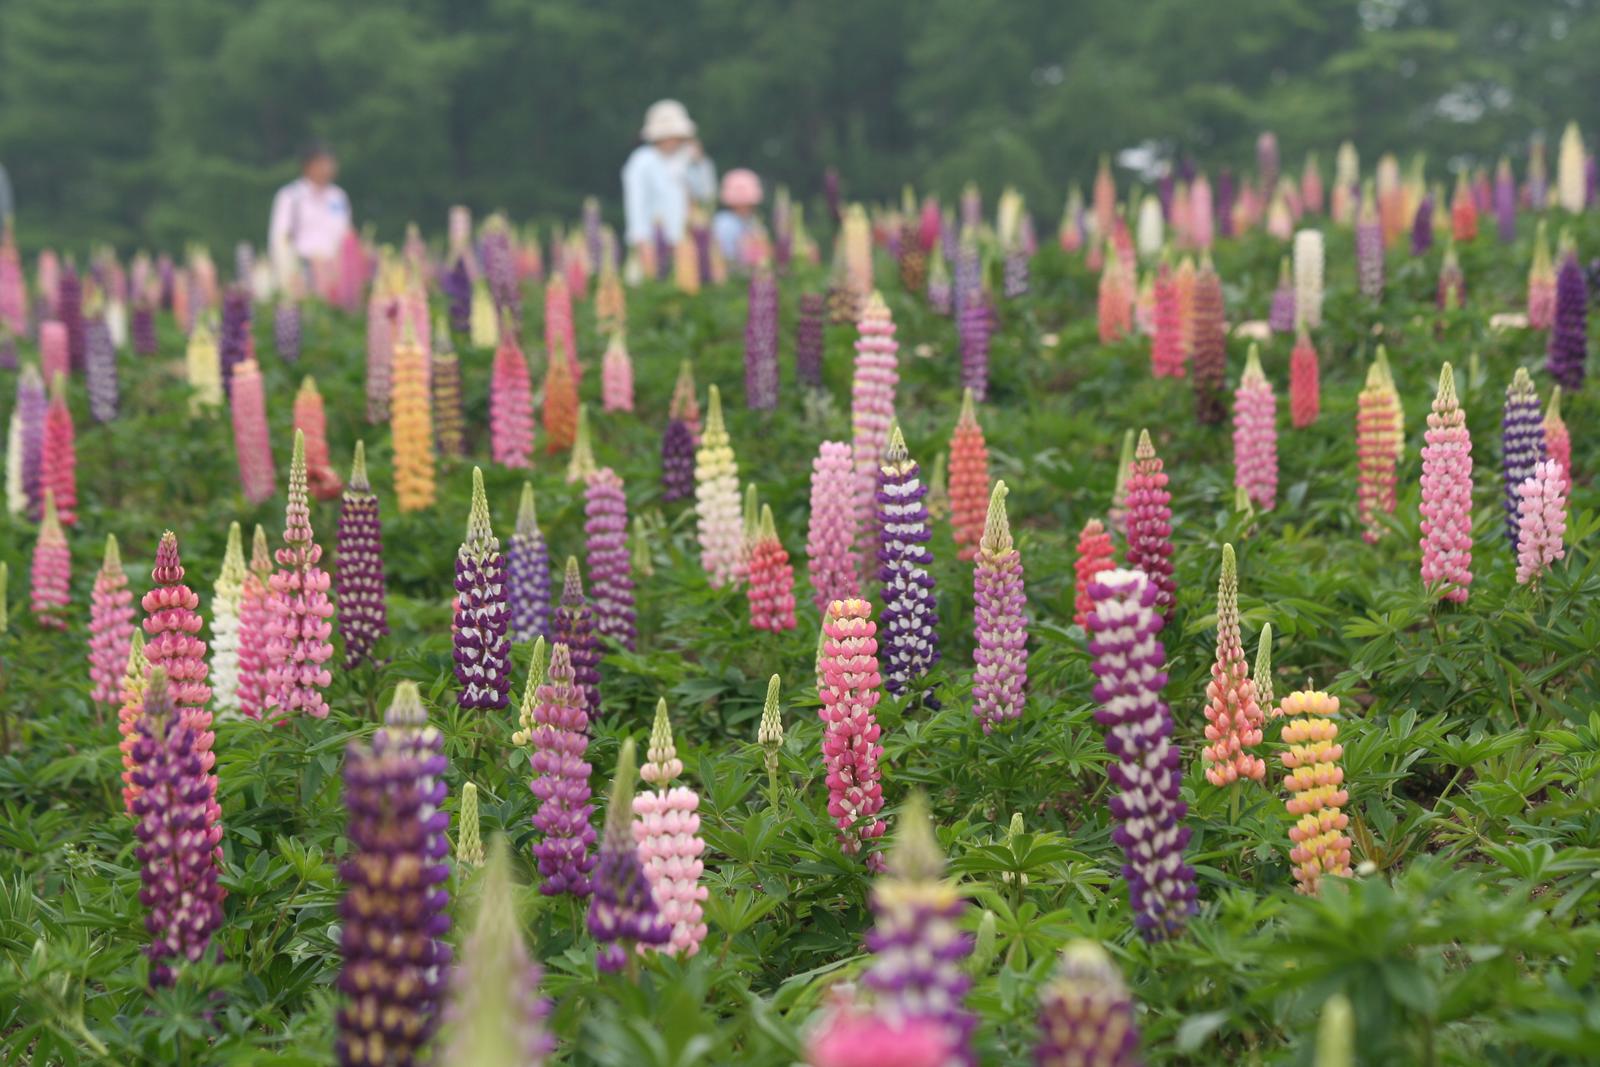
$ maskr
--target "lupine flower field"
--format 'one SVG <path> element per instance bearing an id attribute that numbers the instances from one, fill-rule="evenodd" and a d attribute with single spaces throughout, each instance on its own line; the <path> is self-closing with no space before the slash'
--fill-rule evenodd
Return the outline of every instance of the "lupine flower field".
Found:
<path id="1" fill-rule="evenodd" d="M 1110 166 L 1054 204 L 978 187 L 881 203 L 778 203 L 744 263 L 724 263 L 699 222 L 683 242 L 621 255 L 602 203 L 559 225 L 489 217 L 351 239 L 305 293 L 279 290 L 251 249 L 0 245 L 0 409 L 6 420 L 6 508 L 0 562 L 0 1059 L 7 1063 L 927 1067 L 1176 1064 L 1575 1064 L 1600 1059 L 1600 454 L 1591 314 L 1600 274 L 1594 162 L 1574 129 L 1556 151 L 1452 170 L 1347 144 L 1292 161 L 1264 134 L 1253 168 L 1189 170 L 1145 187 Z"/>

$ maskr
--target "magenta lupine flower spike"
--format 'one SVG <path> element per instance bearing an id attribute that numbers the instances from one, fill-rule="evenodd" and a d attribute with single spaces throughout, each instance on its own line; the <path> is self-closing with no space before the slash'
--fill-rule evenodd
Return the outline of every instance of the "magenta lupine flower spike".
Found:
<path id="1" fill-rule="evenodd" d="M 823 441 L 813 465 L 810 501 L 810 520 L 807 544 L 810 580 L 817 609 L 823 612 L 834 600 L 847 600 L 860 595 L 860 584 L 856 546 L 856 519 L 853 470 L 850 446 L 840 442 Z"/>
<path id="2" fill-rule="evenodd" d="M 269 665 L 266 680 L 282 714 L 304 713 L 318 719 L 327 717 L 330 708 L 323 694 L 333 679 L 326 665 L 333 652 L 331 641 L 333 605 L 329 597 L 330 577 L 319 565 L 323 549 L 315 542 L 310 520 L 304 433 L 296 431 L 290 471 L 283 547 L 274 554 L 279 567 L 270 580 Z"/>
<path id="3" fill-rule="evenodd" d="M 567 645 L 570 651 L 577 684 L 584 695 L 586 710 L 591 718 L 597 718 L 601 711 L 599 665 L 601 650 L 595 634 L 594 612 L 585 594 L 577 559 L 569 555 L 566 564 L 562 591 L 553 616 L 552 640 Z"/>
<path id="4" fill-rule="evenodd" d="M 877 479 L 894 414 L 895 392 L 899 376 L 896 356 L 895 325 L 881 294 L 874 293 L 862 312 L 858 325 L 857 353 L 852 391 L 852 453 L 855 472 L 855 508 L 858 547 L 866 553 L 877 549 L 876 510 Z"/>
<path id="5" fill-rule="evenodd" d="M 976 1064 L 970 1041 L 978 1019 L 963 1003 L 972 981 L 965 962 L 973 947 L 973 937 L 957 925 L 966 906 L 961 893 L 945 873 L 945 857 L 937 842 L 924 797 L 914 792 L 898 820 L 896 837 L 886 859 L 886 873 L 872 888 L 873 927 L 866 937 L 866 946 L 873 954 L 861 984 L 872 993 L 876 1012 L 891 1019 L 932 1021 L 944 1031 L 952 1062 Z"/>
<path id="6" fill-rule="evenodd" d="M 493 534 L 481 469 L 474 466 L 471 501 L 466 537 L 457 553 L 455 584 L 456 593 L 454 647 L 455 674 L 461 689 L 457 701 L 460 708 L 501 709 L 507 705 L 510 682 L 509 606 L 498 538 Z"/>
<path id="7" fill-rule="evenodd" d="M 52 491 L 47 489 L 44 494 L 44 511 L 32 557 L 30 573 L 31 607 L 35 620 L 40 626 L 63 630 L 67 629 L 66 610 L 70 603 L 70 550 L 59 519 Z"/>
<path id="8" fill-rule="evenodd" d="M 90 624 L 90 676 L 93 683 L 92 699 L 107 709 L 120 703 L 122 678 L 126 670 L 134 626 L 133 599 L 115 535 L 108 535 L 103 564 L 96 577 L 92 592 Z"/>
<path id="9" fill-rule="evenodd" d="M 1519 487 L 1519 512 L 1517 582 L 1524 585 L 1537 582 L 1553 563 L 1565 557 L 1563 542 L 1566 524 L 1567 494 L 1561 470 L 1556 460 L 1543 460 L 1536 464 L 1533 472 Z"/>
<path id="10" fill-rule="evenodd" d="M 1169 622 L 1175 608 L 1175 582 L 1173 577 L 1171 493 L 1166 489 L 1168 478 L 1154 449 L 1147 430 L 1141 430 L 1133 461 L 1129 469 L 1126 501 L 1127 565 L 1148 575 L 1157 588 L 1157 608 Z"/>
<path id="11" fill-rule="evenodd" d="M 704 869 L 701 858 L 705 845 L 700 835 L 699 794 L 687 787 L 670 785 L 683 770 L 677 756 L 664 698 L 657 705 L 646 761 L 639 775 L 653 789 L 636 794 L 632 802 L 632 834 L 660 916 L 671 932 L 669 941 L 660 946 L 662 951 L 685 956 L 695 956 L 708 930 L 703 918 L 703 905 L 709 891 L 699 882 Z"/>
<path id="12" fill-rule="evenodd" d="M 347 668 L 371 658 L 378 641 L 389 633 L 386 604 L 386 584 L 381 523 L 378 500 L 371 487 L 366 465 L 364 443 L 358 440 L 349 479 L 343 491 L 336 535 L 336 589 L 339 625 L 345 648 L 344 662 Z"/>
<path id="13" fill-rule="evenodd" d="M 1430 413 L 1422 452 L 1423 468 L 1421 483 L 1421 576 L 1425 585 L 1438 590 L 1441 597 L 1460 603 L 1467 600 L 1472 579 L 1471 495 L 1472 483 L 1471 442 L 1464 413 L 1457 398 L 1452 367 L 1446 362 L 1441 369 L 1438 391 Z"/>
<path id="14" fill-rule="evenodd" d="M 1134 1003 L 1114 962 L 1099 944 L 1084 939 L 1069 943 L 1062 952 L 1053 976 L 1039 992 L 1039 1040 L 1033 1053 L 1037 1067 L 1140 1067 L 1139 1052 L 1139 1033 L 1134 1016 Z"/>
<path id="15" fill-rule="evenodd" d="M 627 542 L 628 524 L 626 501 L 622 480 L 611 467 L 601 469 L 589 478 L 586 487 L 586 557 L 593 597 L 597 632 L 632 651 L 636 642 L 634 588 Z"/>
<path id="16" fill-rule="evenodd" d="M 1518 544 L 1520 486 L 1533 472 L 1535 465 L 1546 457 L 1545 431 L 1542 410 L 1534 384 L 1526 369 L 1519 367 L 1506 391 L 1502 425 L 1502 462 L 1506 531 L 1513 548 Z"/>
<path id="17" fill-rule="evenodd" d="M 246 501 L 253 505 L 261 504 L 276 494 L 276 479 L 266 415 L 264 383 L 257 363 L 253 360 L 242 360 L 233 366 L 230 391 L 233 431 L 242 490 Z"/>
<path id="18" fill-rule="evenodd" d="M 753 271 L 749 281 L 745 338 L 745 394 L 747 407 L 753 410 L 772 410 L 777 406 L 779 379 L 777 355 L 778 337 L 779 294 L 776 279 L 770 268 L 763 265 Z"/>
<path id="19" fill-rule="evenodd" d="M 584 693 L 576 683 L 571 650 L 559 641 L 553 647 L 548 672 L 528 683 L 533 696 L 530 765 L 534 775 L 529 788 L 540 803 L 532 823 L 542 836 L 532 849 L 543 880 L 540 892 L 550 896 L 566 893 L 582 898 L 590 892 L 589 874 L 595 862 L 589 851 L 596 838 L 589 821 L 592 811 L 589 777 L 592 768 L 584 759 L 587 750 L 589 721 Z"/>
<path id="20" fill-rule="evenodd" d="M 1217 628 L 1216 655 L 1207 689 L 1205 737 L 1208 743 L 1203 752 L 1206 778 L 1214 786 L 1223 787 L 1243 778 L 1259 781 L 1265 777 L 1265 762 L 1248 751 L 1261 743 L 1264 717 L 1242 646 L 1238 605 L 1238 585 L 1235 555 L 1232 544 L 1224 544 L 1217 598 Z"/>
<path id="21" fill-rule="evenodd" d="M 697 452 L 695 468 L 697 525 L 702 564 L 713 588 L 740 581 L 744 576 L 745 557 L 737 464 L 724 421 L 719 389 L 713 384 L 709 389 L 708 412 Z"/>
<path id="22" fill-rule="evenodd" d="M 935 581 L 929 570 L 933 561 L 927 545 L 931 535 L 925 502 L 928 487 L 922 482 L 919 465 L 909 457 L 901 428 L 893 426 L 878 481 L 877 512 L 879 577 L 883 584 L 884 606 L 881 616 L 884 632 L 885 687 L 897 697 L 930 671 L 940 658 Z"/>
<path id="23" fill-rule="evenodd" d="M 981 722 L 985 733 L 1022 715 L 1026 699 L 1028 650 L 1027 646 L 1026 598 L 1021 557 L 1013 542 L 1004 501 L 1008 491 L 1004 481 L 997 481 L 991 496 L 989 510 L 974 567 L 974 626 L 976 645 L 974 653 L 973 712 Z"/>
<path id="24" fill-rule="evenodd" d="M 150 670 L 131 754 L 133 765 L 130 780 L 137 792 L 131 801 L 141 878 L 140 900 L 146 909 L 145 926 L 152 939 L 144 951 L 151 961 L 149 980 L 153 987 L 171 986 L 176 981 L 177 969 L 208 956 L 211 937 L 224 920 L 218 866 L 213 860 L 213 842 L 221 833 L 215 823 L 214 780 L 204 763 L 195 731 L 176 705 L 165 670 L 156 665 Z"/>
<path id="25" fill-rule="evenodd" d="M 586 923 L 593 938 L 604 946 L 597 951 L 596 964 L 600 971 L 620 971 L 627 962 L 629 949 L 635 946 L 661 946 L 670 942 L 671 929 L 660 914 L 631 831 L 635 773 L 635 743 L 631 737 L 624 739 L 617 762 L 611 797 L 592 881 L 593 887 Z"/>
<path id="26" fill-rule="evenodd" d="M 506 556 L 506 578 L 511 617 L 511 637 L 514 642 L 525 643 L 550 633 L 551 578 L 548 548 L 538 523 L 534 491 L 531 483 L 524 482 L 514 531 L 508 542 Z"/>
<path id="27" fill-rule="evenodd" d="M 1276 395 L 1261 366 L 1257 347 L 1252 343 L 1246 368 L 1235 393 L 1233 442 L 1234 446 L 1234 485 L 1245 490 L 1254 504 L 1263 511 L 1274 508 L 1278 476 L 1277 463 Z"/>
<path id="28" fill-rule="evenodd" d="M 1180 799 L 1181 753 L 1172 738 L 1173 720 L 1161 693 L 1167 681 L 1164 648 L 1158 637 L 1164 625 L 1159 602 L 1160 588 L 1141 571 L 1120 569 L 1101 573 L 1090 588 L 1096 606 L 1089 620 L 1089 650 L 1096 679 L 1097 721 L 1106 728 L 1106 747 L 1118 761 L 1108 767 L 1108 776 L 1119 792 L 1110 801 L 1111 814 L 1120 824 L 1112 836 L 1124 852 L 1123 876 L 1127 881 L 1136 926 L 1149 941 L 1177 935 L 1195 906 L 1195 873 L 1182 856 L 1191 832 L 1182 823 L 1187 807 Z"/>
<path id="29" fill-rule="evenodd" d="M 446 792 L 441 736 L 428 726 L 415 682 L 400 682 L 384 728 L 375 733 L 370 747 L 353 742 L 347 752 L 344 774 L 350 852 L 338 870 L 346 888 L 340 907 L 343 966 L 336 984 L 346 1000 L 337 1011 L 335 1052 L 342 1067 L 414 1063 L 437 1026 L 440 1000 L 451 952 L 442 937 L 448 930 L 448 813 L 439 808 Z"/>
<path id="30" fill-rule="evenodd" d="M 880 766 L 883 747 L 877 743 L 881 733 L 874 710 L 880 698 L 876 634 L 869 603 L 861 598 L 833 601 L 827 609 L 820 660 L 819 715 L 823 723 L 823 753 L 829 797 L 828 810 L 839 829 L 839 840 L 844 853 L 855 855 L 885 833 L 886 823 L 878 816 L 883 807 Z"/>

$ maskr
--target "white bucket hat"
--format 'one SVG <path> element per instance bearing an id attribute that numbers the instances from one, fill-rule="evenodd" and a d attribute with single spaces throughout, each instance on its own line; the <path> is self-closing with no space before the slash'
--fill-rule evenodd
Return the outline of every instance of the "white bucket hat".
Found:
<path id="1" fill-rule="evenodd" d="M 697 128 L 683 105 L 676 100 L 664 99 L 652 104 L 647 111 L 641 134 L 643 141 L 654 142 L 671 138 L 690 138 L 695 136 Z"/>

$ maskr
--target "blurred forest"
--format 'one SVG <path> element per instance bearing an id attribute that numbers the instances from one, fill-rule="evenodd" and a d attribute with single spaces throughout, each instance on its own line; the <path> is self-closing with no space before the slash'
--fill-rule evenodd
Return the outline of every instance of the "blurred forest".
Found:
<path id="1" fill-rule="evenodd" d="M 1259 130 L 1275 129 L 1289 163 L 1351 137 L 1370 161 L 1379 150 L 1429 153 L 1431 165 L 1510 154 L 1521 160 L 1533 132 L 1555 139 L 1566 120 L 1600 127 L 1599 0 L 692 0 L 0 0 L 0 158 L 15 182 L 22 244 L 112 241 L 123 244 L 263 239 L 271 189 L 294 174 L 297 146 L 314 134 L 337 146 L 358 218 L 393 236 L 411 218 L 437 229 L 452 201 L 531 218 L 573 215 L 583 195 L 597 192 L 615 212 L 619 170 L 648 103 L 669 94 L 687 103 L 718 166 L 747 165 L 810 196 L 827 165 L 838 167 L 851 197 L 891 196 L 903 182 L 949 191 L 971 177 L 991 190 L 1012 182 L 1052 217 L 1069 181 L 1088 179 L 1099 154 L 1153 141 L 1167 155 L 1191 154 L 1209 165 L 1245 162 Z"/>

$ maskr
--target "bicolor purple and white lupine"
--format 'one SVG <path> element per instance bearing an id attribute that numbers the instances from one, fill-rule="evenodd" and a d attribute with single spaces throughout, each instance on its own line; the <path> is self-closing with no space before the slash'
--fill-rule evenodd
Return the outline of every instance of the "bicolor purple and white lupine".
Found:
<path id="1" fill-rule="evenodd" d="M 117 418 L 119 404 L 119 386 L 116 348 L 104 315 L 97 315 L 85 323 L 86 367 L 86 383 L 92 417 L 98 422 L 105 423 Z"/>
<path id="2" fill-rule="evenodd" d="M 777 405 L 779 380 L 778 357 L 778 335 L 779 294 L 775 276 L 769 268 L 762 266 L 753 271 L 749 282 L 747 317 L 745 336 L 745 394 L 747 407 L 754 410 L 773 410 Z"/>
<path id="3" fill-rule="evenodd" d="M 1022 715 L 1026 698 L 1028 652 L 1027 645 L 1026 597 L 1021 557 L 1012 537 L 1004 500 L 1008 492 L 1004 481 L 997 481 L 991 495 L 989 509 L 974 566 L 974 638 L 973 713 L 981 721 L 985 733 Z"/>
<path id="4" fill-rule="evenodd" d="M 926 804 L 920 794 L 914 794 L 901 816 L 884 875 L 872 889 L 873 927 L 866 937 L 866 947 L 874 954 L 861 982 L 873 995 L 875 1012 L 894 1020 L 926 1020 L 939 1026 L 947 1038 L 951 1061 L 969 1065 L 976 1063 L 970 1040 L 978 1019 L 963 1003 L 973 980 L 966 965 L 974 940 L 959 924 L 965 905 L 961 892 L 945 874 L 945 858 L 934 835 Z"/>
<path id="5" fill-rule="evenodd" d="M 927 546 L 931 536 L 926 505 L 927 486 L 921 481 L 919 465 L 910 458 L 900 427 L 895 426 L 878 476 L 877 511 L 879 577 L 883 585 L 882 630 L 880 644 L 886 690 L 898 697 L 940 660 L 935 581 L 929 570 L 933 561 Z"/>
<path id="6" fill-rule="evenodd" d="M 1518 544 L 1520 489 L 1523 482 L 1532 475 L 1536 465 L 1547 457 L 1543 414 L 1536 388 L 1526 368 L 1519 367 L 1506 391 L 1502 424 L 1502 466 L 1506 532 L 1513 548 Z"/>
<path id="7" fill-rule="evenodd" d="M 538 523 L 534 490 L 530 482 L 524 482 L 514 530 L 508 541 L 505 559 L 508 597 L 511 617 L 511 640 L 525 644 L 550 633 L 551 580 L 548 547 Z"/>
<path id="8" fill-rule="evenodd" d="M 344 774 L 350 852 L 338 869 L 346 890 L 340 906 L 342 967 L 337 984 L 345 1000 L 337 1012 L 335 1050 L 341 1067 L 420 1062 L 420 1053 L 437 1027 L 441 997 L 452 952 L 442 937 L 448 930 L 448 813 L 439 808 L 446 794 L 443 738 L 427 722 L 416 683 L 400 682 L 385 721 L 368 746 L 354 741 L 347 751 Z"/>
<path id="9" fill-rule="evenodd" d="M 1033 1053 L 1037 1067 L 1139 1067 L 1142 1061 L 1139 1055 L 1139 1033 L 1134 1016 L 1134 1003 L 1114 962 L 1098 943 L 1080 939 L 1064 947 L 1054 973 L 1039 993 L 1039 1040 Z"/>
<path id="10" fill-rule="evenodd" d="M 481 469 L 475 466 L 466 538 L 457 553 L 455 584 L 454 649 L 455 674 L 461 689 L 457 702 L 461 708 L 502 709 L 507 705 L 510 683 L 509 609 L 499 542 L 492 529 Z"/>
<path id="11" fill-rule="evenodd" d="M 347 668 L 371 659 L 378 640 L 389 633 L 386 604 L 386 581 L 378 500 L 370 485 L 365 458 L 364 442 L 357 441 L 350 475 L 342 495 L 336 535 L 337 566 L 336 589 L 339 626 L 345 645 L 345 664 Z"/>
<path id="12" fill-rule="evenodd" d="M 699 796 L 692 788 L 670 784 L 684 769 L 678 758 L 664 698 L 657 705 L 646 761 L 640 768 L 640 778 L 654 788 L 637 794 L 632 800 L 634 841 L 662 919 L 671 930 L 670 940 L 659 947 L 661 951 L 686 956 L 696 955 L 708 930 L 703 918 L 703 905 L 709 891 L 702 883 L 704 841 L 700 835 Z"/>
<path id="13" fill-rule="evenodd" d="M 586 596 L 577 559 L 569 555 L 565 566 L 562 592 L 554 613 L 552 625 L 552 641 L 567 645 L 570 651 L 577 685 L 584 695 L 586 710 L 591 718 L 597 718 L 600 712 L 599 665 L 601 650 L 595 634 L 594 612 Z"/>
<path id="14" fill-rule="evenodd" d="M 534 775 L 529 788 L 540 803 L 532 823 L 542 838 L 532 847 L 543 881 L 540 891 L 549 897 L 565 893 L 579 898 L 588 895 L 594 858 L 590 851 L 595 839 L 591 818 L 590 764 L 583 759 L 587 751 L 589 719 L 584 693 L 576 683 L 571 650 L 563 642 L 554 644 L 548 672 L 529 683 L 534 689 L 530 765 Z"/>
<path id="15" fill-rule="evenodd" d="M 1172 737 L 1174 720 L 1161 694 L 1167 680 L 1164 649 L 1159 636 L 1164 624 L 1157 585 L 1141 571 L 1118 569 L 1100 573 L 1088 588 L 1095 607 L 1088 620 L 1088 647 L 1096 679 L 1097 721 L 1106 728 L 1106 748 L 1118 761 L 1108 767 L 1108 776 L 1119 792 L 1110 801 L 1110 811 L 1119 824 L 1112 837 L 1125 853 L 1124 874 L 1137 927 L 1148 940 L 1158 940 L 1178 934 L 1196 903 L 1195 873 L 1182 856 L 1191 832 L 1182 823 L 1187 807 L 1180 799 L 1182 754 Z"/>
<path id="16" fill-rule="evenodd" d="M 635 647 L 637 634 L 633 583 L 628 546 L 628 523 L 626 499 L 622 480 L 611 467 L 605 467 L 589 476 L 585 491 L 585 510 L 586 558 L 595 612 L 595 628 L 599 635 L 613 639 L 630 651 Z"/>
<path id="17" fill-rule="evenodd" d="M 587 926 L 594 939 L 604 946 L 597 951 L 596 964 L 601 971 L 619 972 L 627 962 L 629 953 L 634 946 L 660 946 L 669 943 L 672 931 L 661 915 L 631 831 L 635 772 L 635 744 L 631 737 L 624 740 L 618 757 L 610 802 L 592 881 L 593 889 L 587 916 Z"/>

